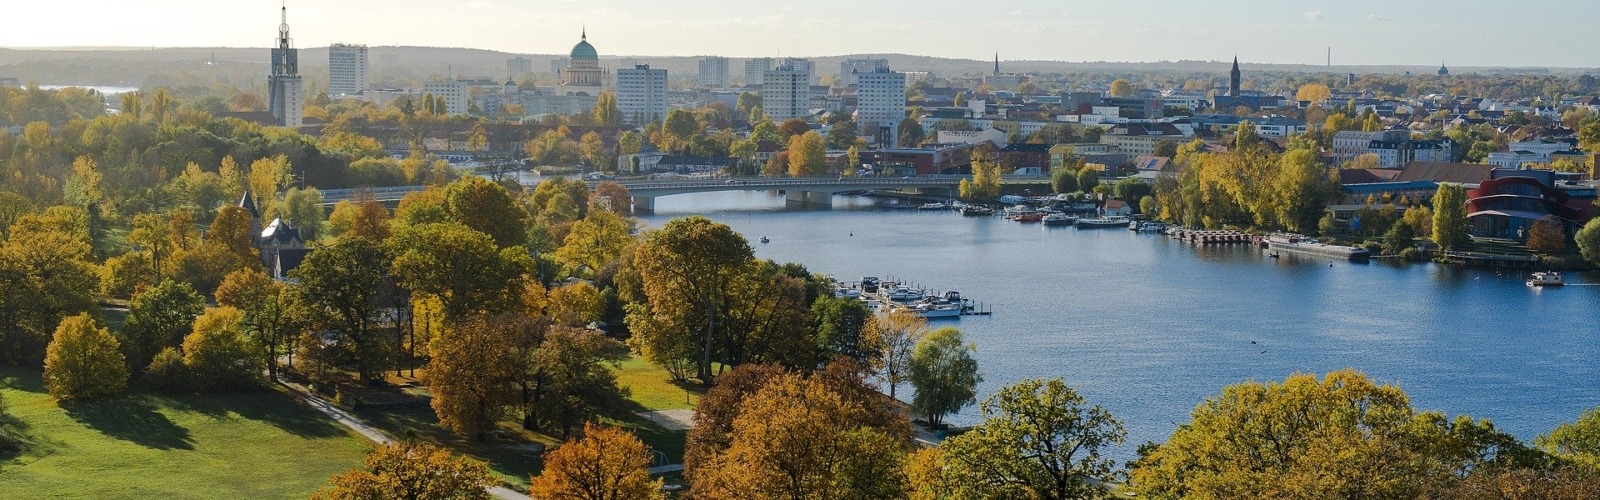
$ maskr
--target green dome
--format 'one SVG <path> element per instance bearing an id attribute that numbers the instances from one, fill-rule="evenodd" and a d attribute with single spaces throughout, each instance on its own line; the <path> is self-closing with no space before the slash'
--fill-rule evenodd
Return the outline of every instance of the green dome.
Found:
<path id="1" fill-rule="evenodd" d="M 585 40 L 575 46 L 570 53 L 570 59 L 575 60 L 583 60 L 598 61 L 598 54 L 594 47 Z"/>

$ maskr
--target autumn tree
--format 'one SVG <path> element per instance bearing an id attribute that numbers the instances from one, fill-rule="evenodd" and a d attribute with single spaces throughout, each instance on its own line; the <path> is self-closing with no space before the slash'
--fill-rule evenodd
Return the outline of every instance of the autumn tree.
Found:
<path id="1" fill-rule="evenodd" d="M 619 258 L 624 251 L 628 250 L 633 242 L 631 235 L 631 225 L 623 218 L 610 210 L 591 210 L 585 218 L 573 224 L 562 245 L 553 257 L 575 275 L 591 277 Z"/>
<path id="2" fill-rule="evenodd" d="M 1375 383 L 1354 370 L 1341 370 L 1319 378 L 1308 374 L 1293 375 L 1281 383 L 1245 382 L 1224 388 L 1221 395 L 1206 399 L 1193 411 L 1191 421 L 1178 427 L 1164 444 L 1143 448 L 1131 470 L 1130 485 L 1143 496 L 1151 498 L 1416 498 L 1426 487 L 1456 478 L 1481 467 L 1518 464 L 1535 459 L 1524 445 L 1487 422 L 1464 417 L 1452 420 L 1439 413 L 1414 411 L 1405 393 L 1397 386 Z"/>
<path id="3" fill-rule="evenodd" d="M 581 282 L 555 287 L 548 292 L 548 314 L 555 324 L 578 327 L 602 320 L 605 312 L 605 300 L 600 290 L 587 282 Z"/>
<path id="4" fill-rule="evenodd" d="M 908 379 L 916 389 L 911 405 L 913 412 L 928 419 L 930 426 L 937 428 L 941 425 L 945 415 L 951 414 L 976 401 L 976 385 L 983 380 L 974 357 L 975 345 L 965 344 L 961 332 L 953 327 L 945 327 L 933 331 L 917 343 L 912 355 Z"/>
<path id="5" fill-rule="evenodd" d="M 1341 195 L 1339 183 L 1317 159 L 1313 150 L 1297 149 L 1284 153 L 1279 162 L 1279 172 L 1275 177 L 1272 187 L 1273 197 L 1272 205 L 1276 208 L 1275 218 L 1288 230 L 1306 234 L 1312 233 L 1317 227 L 1317 221 L 1325 211 L 1327 205 L 1337 199 Z"/>
<path id="6" fill-rule="evenodd" d="M 789 144 L 793 137 L 798 135 L 802 135 L 811 131 L 809 126 L 804 120 L 797 118 L 790 118 L 777 125 L 774 131 L 776 134 L 774 142 L 778 142 L 784 144 Z"/>
<path id="7" fill-rule="evenodd" d="M 292 181 L 292 171 L 287 157 L 283 155 L 272 157 L 264 157 L 253 162 L 246 174 L 250 192 L 254 197 L 257 206 L 263 218 L 270 219 L 278 214 L 278 193 L 286 191 Z"/>
<path id="8" fill-rule="evenodd" d="M 597 209 L 609 211 L 621 217 L 626 217 L 631 214 L 632 194 L 619 183 L 607 181 L 598 183 L 589 198 L 589 208 L 591 212 Z"/>
<path id="9" fill-rule="evenodd" d="M 596 417 L 603 411 L 620 407 L 629 392 L 618 385 L 614 371 L 628 355 L 627 346 L 594 330 L 557 326 L 551 328 L 533 354 L 531 361 L 534 389 L 539 394 L 523 408 L 542 429 L 560 430 L 563 436 L 570 435 L 574 427 Z"/>
<path id="10" fill-rule="evenodd" d="M 650 234 L 635 248 L 636 262 L 647 302 L 630 306 L 627 323 L 636 334 L 629 340 L 650 361 L 668 367 L 687 363 L 693 366 L 699 378 L 708 384 L 711 379 L 712 342 L 716 337 L 717 321 L 728 288 L 753 258 L 752 250 L 744 238 L 729 227 L 700 216 L 671 220 L 660 230 Z"/>
<path id="11" fill-rule="evenodd" d="M 1600 408 L 1584 411 L 1574 422 L 1565 422 L 1557 426 L 1548 433 L 1534 439 L 1534 444 L 1548 453 L 1600 471 Z"/>
<path id="12" fill-rule="evenodd" d="M 1115 461 L 1106 455 L 1107 449 L 1121 444 L 1127 435 L 1121 423 L 1099 405 L 1089 407 L 1084 399 L 1059 379 L 1044 380 L 1027 379 L 1003 388 L 982 404 L 983 422 L 968 432 L 946 439 L 936 448 L 942 462 L 935 474 L 915 474 L 912 490 L 939 492 L 952 497 L 1069 499 L 1102 497 L 1108 494 L 1097 481 L 1115 479 Z"/>
<path id="13" fill-rule="evenodd" d="M 1131 85 L 1128 81 L 1119 78 L 1115 80 L 1110 84 L 1109 93 L 1112 97 L 1127 97 L 1132 95 L 1133 89 Z"/>
<path id="14" fill-rule="evenodd" d="M 12 225 L 10 237 L 0 244 L 0 359 L 12 363 L 24 363 L 36 366 L 43 358 L 51 333 L 62 319 L 75 314 L 94 310 L 98 278 L 90 262 L 91 250 L 86 237 L 59 226 L 52 227 L 39 215 L 25 215 Z"/>
<path id="15" fill-rule="evenodd" d="M 254 237 L 251 233 L 250 214 L 243 208 L 235 206 L 228 206 L 218 211 L 209 230 L 203 238 L 206 243 L 220 246 L 242 263 L 255 263 L 259 258 L 258 252 L 254 247 Z"/>
<path id="16" fill-rule="evenodd" d="M 107 298 L 127 299 L 153 285 L 159 278 L 153 262 L 148 252 L 130 252 L 125 254 L 109 258 L 103 265 L 100 283 L 100 293 Z"/>
<path id="17" fill-rule="evenodd" d="M 1432 225 L 1433 239 L 1441 247 L 1447 250 L 1455 248 L 1470 241 L 1468 233 L 1468 222 L 1466 216 L 1466 198 L 1464 186 L 1456 184 L 1441 183 L 1433 199 L 1434 216 Z"/>
<path id="18" fill-rule="evenodd" d="M 825 174 L 827 170 L 825 140 L 821 135 L 813 131 L 808 131 L 802 134 L 792 136 L 788 143 L 788 172 L 791 177 L 802 177 L 819 176 Z"/>
<path id="19" fill-rule="evenodd" d="M 129 315 L 121 334 L 120 344 L 124 352 L 128 364 L 136 370 L 141 370 L 148 365 L 155 354 L 164 348 L 180 346 L 184 338 L 191 330 L 196 318 L 205 311 L 205 299 L 187 283 L 164 280 L 134 297 L 129 303 Z"/>
<path id="20" fill-rule="evenodd" d="M 476 316 L 458 321 L 450 325 L 430 343 L 428 349 L 431 360 L 427 374 L 427 382 L 434 396 L 430 403 L 442 426 L 457 434 L 483 441 L 504 414 L 505 407 L 514 401 L 511 386 L 518 361 L 512 357 L 513 339 L 490 326 L 488 317 Z"/>
<path id="21" fill-rule="evenodd" d="M 1561 222 L 1550 217 L 1546 217 L 1533 223 L 1528 234 L 1527 245 L 1529 249 L 1542 252 L 1558 252 L 1566 248 L 1566 234 Z"/>
<path id="22" fill-rule="evenodd" d="M 357 372 L 361 380 L 374 380 L 393 362 L 389 344 L 381 338 L 378 326 L 377 297 L 383 284 L 387 261 L 378 245 L 364 239 L 348 239 L 324 247 L 310 254 L 299 267 L 290 273 L 297 282 L 295 299 L 306 306 L 313 323 L 339 335 L 334 347 L 356 361 Z"/>
<path id="23" fill-rule="evenodd" d="M 390 270 L 402 286 L 411 291 L 436 297 L 442 301 L 447 320 L 463 318 L 474 312 L 497 312 L 506 310 L 516 303 L 516 294 L 522 290 L 522 278 L 532 267 L 531 259 L 521 247 L 497 248 L 490 236 L 457 223 L 435 223 L 406 228 L 388 240 L 387 245 L 394 258 Z"/>
<path id="24" fill-rule="evenodd" d="M 259 269 L 250 268 L 236 271 L 225 277 L 216 294 L 216 300 L 219 305 L 235 308 L 243 312 L 242 328 L 254 351 L 261 357 L 260 364 L 265 366 L 270 380 L 277 381 L 279 358 L 292 352 L 292 344 L 303 323 L 303 314 L 293 305 L 293 292 L 281 283 L 274 280 Z"/>
<path id="25" fill-rule="evenodd" d="M 343 200 L 336 203 L 328 220 L 329 233 L 338 238 L 357 237 L 380 243 L 390 235 L 390 215 L 388 209 L 378 202 L 373 200 L 354 202 Z"/>
<path id="26" fill-rule="evenodd" d="M 504 186 L 482 177 L 468 176 L 451 183 L 445 187 L 443 194 L 444 205 L 455 222 L 490 236 L 500 248 L 526 244 L 528 238 L 527 231 L 528 214 Z"/>
<path id="27" fill-rule="evenodd" d="M 1309 102 L 1313 104 L 1319 104 L 1331 98 L 1332 94 L 1330 89 L 1326 84 L 1316 83 L 1308 83 L 1300 86 L 1296 93 L 1296 101 L 1302 101 Z"/>
<path id="28" fill-rule="evenodd" d="M 616 95 L 612 92 L 602 92 L 597 99 L 596 104 L 592 111 L 595 124 L 603 126 L 616 126 L 623 122 L 623 118 L 617 102 Z"/>
<path id="29" fill-rule="evenodd" d="M 87 312 L 63 319 L 56 329 L 46 351 L 43 379 L 49 393 L 59 399 L 86 399 L 111 395 L 120 392 L 125 388 L 128 376 L 127 368 L 117 340 L 104 328 L 97 325 Z"/>
<path id="30" fill-rule="evenodd" d="M 582 437 L 568 441 L 543 455 L 544 467 L 540 474 L 532 477 L 530 485 L 530 497 L 537 499 L 616 500 L 645 500 L 661 498 L 662 479 L 652 480 L 647 469 L 652 460 L 651 449 L 631 433 L 621 429 L 589 422 L 585 424 Z"/>
<path id="31" fill-rule="evenodd" d="M 497 484 L 486 465 L 452 455 L 449 451 L 434 445 L 409 441 L 381 444 L 372 450 L 365 459 L 364 466 L 332 477 L 330 486 L 314 494 L 312 498 L 324 500 L 401 499 L 419 499 L 486 500 L 491 498 L 486 488 Z"/>
<path id="32" fill-rule="evenodd" d="M 248 340 L 244 325 L 245 317 L 243 312 L 233 307 L 223 306 L 209 309 L 196 319 L 191 333 L 184 338 L 182 349 L 185 367 L 194 375 L 199 389 L 216 391 L 249 388 L 258 385 L 264 361 L 258 351 L 258 346 Z"/>
<path id="33" fill-rule="evenodd" d="M 909 381 L 910 367 L 916 347 L 929 332 L 926 319 L 912 312 L 897 310 L 887 314 L 874 316 L 869 319 L 866 328 L 866 334 L 880 351 L 870 354 L 868 365 L 878 373 L 888 387 L 890 397 L 895 397 L 897 387 Z"/>

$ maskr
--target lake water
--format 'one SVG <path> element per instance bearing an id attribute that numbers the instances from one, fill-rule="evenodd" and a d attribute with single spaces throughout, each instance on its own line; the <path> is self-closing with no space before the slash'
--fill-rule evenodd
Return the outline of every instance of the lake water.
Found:
<path id="1" fill-rule="evenodd" d="M 727 224 L 750 238 L 758 257 L 804 264 L 812 271 L 850 280 L 871 276 L 904 278 L 928 288 L 957 290 L 993 309 L 994 315 L 936 322 L 956 326 L 975 344 L 983 376 L 979 401 L 1004 385 L 1025 378 L 1057 377 L 1125 421 L 1130 437 L 1119 458 L 1131 459 L 1136 443 L 1164 440 L 1201 400 L 1229 384 L 1247 380 L 1280 380 L 1296 372 L 1322 373 L 1351 366 L 1378 380 L 1401 384 L 1417 408 L 1486 418 L 1527 440 L 1600 404 L 1600 286 L 1600 276 L 1578 275 L 1567 280 L 1581 285 L 1543 290 L 1525 287 L 1522 276 L 1431 265 L 1358 264 L 1294 258 L 1272 259 L 1245 247 L 1197 247 L 1160 236 L 1113 229 L 1048 228 L 993 218 L 964 218 L 953 212 L 880 211 L 866 198 L 836 197 L 834 210 L 786 210 L 781 197 L 765 193 L 726 192 L 658 198 L 656 213 L 642 219 L 655 228 L 672 218 L 699 213 Z M 951 420 L 962 425 L 979 420 L 975 405 Z"/>
<path id="2" fill-rule="evenodd" d="M 90 89 L 94 90 L 104 95 L 113 96 L 131 92 L 136 92 L 140 89 L 136 87 L 120 86 L 94 85 L 39 85 L 39 88 L 45 90 L 57 90 L 70 87 L 74 87 Z"/>

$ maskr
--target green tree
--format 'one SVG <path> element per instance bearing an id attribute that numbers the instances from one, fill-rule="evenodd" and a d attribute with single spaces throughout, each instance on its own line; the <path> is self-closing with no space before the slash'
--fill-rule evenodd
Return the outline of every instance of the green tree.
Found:
<path id="1" fill-rule="evenodd" d="M 688 145 L 690 137 L 701 132 L 703 128 L 692 112 L 682 109 L 672 109 L 668 114 L 663 122 L 662 131 L 671 145 L 670 149 L 674 151 L 680 151 Z"/>
<path id="2" fill-rule="evenodd" d="M 615 371 L 628 356 L 627 346 L 593 330 L 557 326 L 551 329 L 532 357 L 531 364 L 537 383 L 536 391 L 542 396 L 525 407 L 535 423 L 546 429 L 560 430 L 563 436 L 570 436 L 573 428 L 598 416 L 601 412 L 621 407 L 629 392 L 618 385 Z"/>
<path id="3" fill-rule="evenodd" d="M 876 343 L 876 338 L 866 334 L 868 320 L 872 317 L 871 312 L 861 300 L 844 297 L 834 297 L 824 296 L 817 299 L 811 306 L 812 327 L 820 350 L 825 355 L 822 361 L 828 361 L 828 355 L 842 355 L 860 362 L 866 362 L 882 350 Z"/>
<path id="4" fill-rule="evenodd" d="M 1592 263 L 1600 266 L 1600 218 L 1591 220 L 1587 223 L 1576 233 L 1575 240 L 1583 258 Z"/>
<path id="5" fill-rule="evenodd" d="M 1165 444 L 1144 447 L 1131 471 L 1130 485 L 1147 498 L 1414 498 L 1431 485 L 1441 484 L 1481 468 L 1529 463 L 1537 458 L 1520 442 L 1483 421 L 1413 410 L 1405 393 L 1397 386 L 1377 384 L 1354 370 L 1342 370 L 1319 378 L 1310 374 L 1293 375 L 1281 383 L 1248 382 L 1225 387 L 1221 395 L 1207 399 L 1194 410 L 1191 422 L 1179 426 Z"/>
<path id="6" fill-rule="evenodd" d="M 635 334 L 629 341 L 650 361 L 669 368 L 687 363 L 693 366 L 699 378 L 708 384 L 711 379 L 712 342 L 716 338 L 717 322 L 729 287 L 754 257 L 747 240 L 727 226 L 699 216 L 670 220 L 661 230 L 651 233 L 635 250 L 635 263 L 647 302 L 630 306 L 626 323 Z"/>
<path id="7" fill-rule="evenodd" d="M 1549 454 L 1565 458 L 1589 467 L 1600 469 L 1600 408 L 1584 411 L 1575 421 L 1562 423 L 1549 432 L 1534 439 L 1534 444 Z"/>
<path id="8" fill-rule="evenodd" d="M 182 346 L 184 364 L 195 377 L 199 389 L 210 391 L 242 389 L 258 386 L 263 366 L 261 357 L 256 346 L 247 339 L 244 323 L 245 317 L 243 312 L 235 308 L 223 306 L 209 309 L 196 319 L 191 333 L 185 337 Z"/>
<path id="9" fill-rule="evenodd" d="M 387 243 L 394 260 L 389 270 L 403 287 L 414 292 L 438 298 L 442 301 L 447 319 L 465 318 L 469 313 L 506 311 L 516 303 L 523 284 L 522 279 L 532 268 L 533 264 L 525 249 L 518 247 L 499 249 L 488 235 L 455 223 L 440 223 L 408 227 L 390 238 Z"/>
<path id="10" fill-rule="evenodd" d="M 337 349 L 356 361 L 357 372 L 361 380 L 375 380 L 392 361 L 388 343 L 383 341 L 378 330 L 378 297 L 383 283 L 387 261 L 381 249 L 374 243 L 364 239 L 348 239 L 326 246 L 307 256 L 303 263 L 289 274 L 299 283 L 295 288 L 297 301 L 306 305 L 314 324 L 338 335 Z"/>
<path id="11" fill-rule="evenodd" d="M 1395 222 L 1389 230 L 1384 234 L 1383 249 L 1383 253 L 1390 255 L 1397 255 L 1404 250 L 1415 247 L 1415 234 L 1410 224 L 1403 220 Z"/>
<path id="12" fill-rule="evenodd" d="M 129 304 L 129 315 L 120 340 L 128 364 L 137 370 L 141 370 L 148 365 L 155 354 L 167 347 L 179 347 L 196 320 L 205 310 L 205 299 L 187 283 L 170 280 L 163 280 L 155 286 L 133 297 Z"/>
<path id="13" fill-rule="evenodd" d="M 926 133 L 919 121 L 912 117 L 908 117 L 901 120 L 897 127 L 898 143 L 901 147 L 918 147 L 925 139 Z"/>
<path id="14" fill-rule="evenodd" d="M 289 188 L 283 198 L 283 216 L 300 231 L 302 238 L 309 243 L 315 243 L 320 239 L 324 222 L 323 201 L 321 193 L 315 188 Z"/>
<path id="15" fill-rule="evenodd" d="M 468 176 L 451 183 L 445 187 L 443 194 L 444 205 L 452 220 L 491 237 L 496 245 L 502 248 L 526 244 L 528 240 L 527 230 L 528 214 L 517 202 L 514 196 L 501 185 L 482 177 Z"/>
<path id="16" fill-rule="evenodd" d="M 852 120 L 847 120 L 834 124 L 826 136 L 826 146 L 828 149 L 839 150 L 847 149 L 855 144 L 857 138 L 858 130 L 857 124 Z"/>
<path id="17" fill-rule="evenodd" d="M 111 395 L 120 392 L 125 388 L 128 376 L 127 368 L 117 340 L 104 328 L 96 325 L 94 321 L 87 313 L 63 319 L 57 328 L 47 349 L 43 379 L 46 387 L 51 395 L 59 399 L 85 399 Z"/>
<path id="18" fill-rule="evenodd" d="M 1051 182 L 1052 190 L 1057 193 L 1064 194 L 1076 192 L 1080 191 L 1076 180 L 1077 171 L 1069 168 L 1065 165 L 1053 169 L 1051 175 Z"/>
<path id="19" fill-rule="evenodd" d="M 927 418 L 931 426 L 937 428 L 942 424 L 943 417 L 975 402 L 977 384 L 982 381 L 974 354 L 976 347 L 972 344 L 965 344 L 961 331 L 952 327 L 945 327 L 933 331 L 918 342 L 911 358 L 909 379 L 916 390 L 911 406 L 914 413 Z"/>
<path id="20" fill-rule="evenodd" d="M 938 491 L 952 497 L 1063 499 L 1109 497 L 1109 493 L 1098 481 L 1116 479 L 1116 462 L 1105 454 L 1110 448 L 1122 444 L 1127 436 L 1122 424 L 1100 405 L 1088 406 L 1084 398 L 1059 379 L 1044 380 L 1027 379 L 1003 388 L 982 404 L 983 422 L 970 431 L 947 439 L 937 447 L 943 462 L 942 470 L 931 484 L 913 484 L 913 490 Z"/>
<path id="21" fill-rule="evenodd" d="M 1092 168 L 1082 168 L 1076 172 L 1076 183 L 1077 187 L 1076 191 L 1087 192 L 1093 191 L 1099 184 L 1099 170 Z"/>
<path id="22" fill-rule="evenodd" d="M 486 488 L 497 483 L 486 465 L 453 456 L 449 451 L 431 444 L 403 441 L 380 445 L 368 454 L 364 466 L 332 477 L 328 488 L 318 491 L 312 498 L 323 500 L 396 499 L 419 499 L 486 500 L 491 498 Z"/>
<path id="23" fill-rule="evenodd" d="M 614 212 L 606 210 L 591 210 L 584 219 L 574 224 L 561 246 L 554 255 L 555 260 L 565 266 L 575 275 L 592 276 L 620 258 L 634 241 L 630 236 L 631 229 L 628 222 Z"/>
<path id="24" fill-rule="evenodd" d="M 277 381 L 279 358 L 292 353 L 292 342 L 298 334 L 303 322 L 302 314 L 293 302 L 293 292 L 258 269 L 250 268 L 233 272 L 226 276 L 216 292 L 216 300 L 219 305 L 236 308 L 243 312 L 242 327 L 247 340 L 252 344 L 252 350 L 260 356 L 259 364 L 266 367 L 270 381 Z"/>
<path id="25" fill-rule="evenodd" d="M 1461 185 L 1441 183 L 1433 199 L 1433 208 L 1434 214 L 1432 226 L 1433 238 L 1438 245 L 1448 251 L 1470 241 L 1468 233 L 1468 222 L 1466 216 L 1466 204 L 1465 189 Z"/>

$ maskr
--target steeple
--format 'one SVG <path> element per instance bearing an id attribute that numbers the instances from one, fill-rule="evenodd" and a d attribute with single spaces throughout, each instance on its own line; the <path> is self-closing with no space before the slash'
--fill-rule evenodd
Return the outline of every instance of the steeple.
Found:
<path id="1" fill-rule="evenodd" d="M 996 51 L 994 61 L 994 75 L 1001 75 L 999 56 L 998 58 L 998 51 Z"/>
<path id="2" fill-rule="evenodd" d="M 1234 59 L 1230 75 L 1229 96 L 1240 96 L 1241 78 L 1241 73 L 1237 56 L 1237 54 Z"/>
<path id="3" fill-rule="evenodd" d="M 585 25 L 582 29 L 581 34 L 580 41 L 586 41 L 586 27 Z"/>

